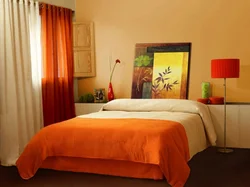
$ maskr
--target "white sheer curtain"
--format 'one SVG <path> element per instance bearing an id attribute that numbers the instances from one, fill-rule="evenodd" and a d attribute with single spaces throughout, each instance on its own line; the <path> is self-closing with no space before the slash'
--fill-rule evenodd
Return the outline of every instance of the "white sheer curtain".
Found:
<path id="1" fill-rule="evenodd" d="M 41 90 L 41 59 L 40 36 L 41 29 L 40 29 L 39 6 L 37 2 L 25 0 L 0 0 L 0 154 L 1 164 L 7 166 L 14 165 L 17 159 L 30 139 L 42 126 L 42 113 Z"/>

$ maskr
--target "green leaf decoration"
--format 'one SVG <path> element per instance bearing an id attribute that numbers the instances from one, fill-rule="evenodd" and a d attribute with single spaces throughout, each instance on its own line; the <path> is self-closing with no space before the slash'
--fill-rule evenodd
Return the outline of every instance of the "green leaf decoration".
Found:
<path id="1" fill-rule="evenodd" d="M 135 62 L 135 66 L 141 67 L 144 66 L 148 66 L 151 62 L 153 59 L 154 58 L 152 58 L 147 55 L 141 55 L 136 58 L 134 64 Z"/>

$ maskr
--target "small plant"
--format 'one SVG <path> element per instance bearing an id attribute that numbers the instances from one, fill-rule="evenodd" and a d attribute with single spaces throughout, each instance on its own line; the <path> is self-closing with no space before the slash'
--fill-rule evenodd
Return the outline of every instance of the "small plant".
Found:
<path id="1" fill-rule="evenodd" d="M 94 98 L 93 94 L 89 93 L 86 94 L 81 96 L 80 95 L 79 102 L 82 103 L 94 103 Z"/>

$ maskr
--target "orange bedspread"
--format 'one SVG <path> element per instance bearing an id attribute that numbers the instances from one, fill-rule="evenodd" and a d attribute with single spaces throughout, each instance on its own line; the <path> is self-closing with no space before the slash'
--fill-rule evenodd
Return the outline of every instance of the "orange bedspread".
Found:
<path id="1" fill-rule="evenodd" d="M 190 170 L 187 164 L 189 157 L 189 152 L 187 139 L 184 127 L 180 124 L 176 122 L 163 120 L 135 119 L 102 119 L 80 118 L 73 118 L 73 119 L 54 124 L 44 128 L 33 137 L 17 161 L 16 164 L 20 174 L 23 179 L 30 179 L 42 165 L 43 161 L 48 157 L 53 156 L 63 156 L 72 157 L 91 158 L 121 160 L 126 160 L 134 162 L 153 164 L 159 165 L 169 184 L 175 187 L 184 186 L 189 174 Z"/>

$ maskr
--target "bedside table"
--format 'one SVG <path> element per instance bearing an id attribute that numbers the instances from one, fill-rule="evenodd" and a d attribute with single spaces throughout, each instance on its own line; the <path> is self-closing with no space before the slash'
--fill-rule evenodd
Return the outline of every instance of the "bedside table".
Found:
<path id="1" fill-rule="evenodd" d="M 227 134 L 227 145 L 228 147 L 239 148 L 250 148 L 250 114 L 250 105 L 248 104 L 227 104 L 226 108 L 226 112 Z M 210 111 L 211 116 L 215 127 L 215 130 L 217 134 L 217 145 L 219 146 L 223 146 L 224 130 L 224 105 L 216 105 L 210 104 L 212 105 L 207 105 Z"/>
<path id="2" fill-rule="evenodd" d="M 105 103 L 75 103 L 75 108 L 76 116 L 87 114 L 100 111 L 100 110 Z"/>

